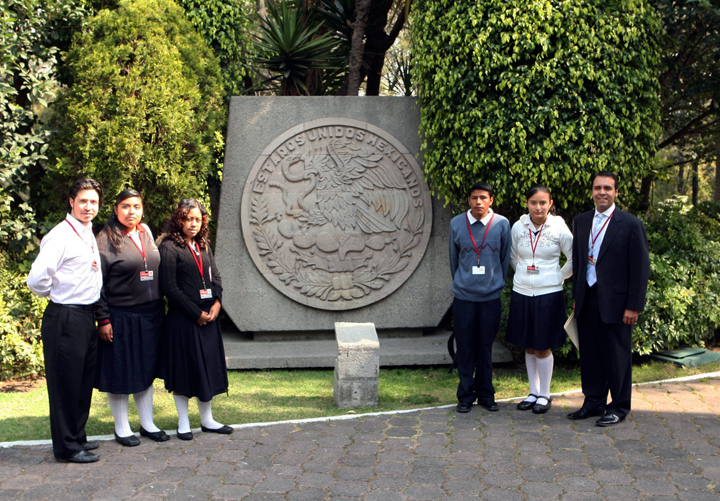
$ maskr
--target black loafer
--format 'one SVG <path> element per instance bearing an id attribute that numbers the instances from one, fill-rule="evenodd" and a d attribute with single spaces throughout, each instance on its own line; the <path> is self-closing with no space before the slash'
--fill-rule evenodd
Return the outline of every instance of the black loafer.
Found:
<path id="1" fill-rule="evenodd" d="M 99 460 L 99 455 L 96 454 L 83 449 L 72 456 L 67 458 L 55 458 L 59 461 L 63 462 L 84 463 L 90 463 L 95 462 Z"/>
<path id="2" fill-rule="evenodd" d="M 151 439 L 156 442 L 163 442 L 169 440 L 170 438 L 164 431 L 160 430 L 156 432 L 149 432 L 142 427 L 140 427 L 140 435 Z"/>
<path id="3" fill-rule="evenodd" d="M 534 394 L 529 394 L 527 398 L 524 400 L 517 404 L 517 409 L 523 411 L 532 409 L 535 405 L 538 397 Z M 532 401 L 526 399 L 530 397 L 534 397 L 536 400 Z"/>
<path id="4" fill-rule="evenodd" d="M 567 417 L 572 420 L 583 420 L 594 416 L 598 416 L 602 415 L 602 412 L 596 411 L 590 411 L 584 408 L 582 408 L 574 412 L 568 414 Z"/>
<path id="5" fill-rule="evenodd" d="M 494 400 L 486 401 L 482 401 L 478 400 L 478 404 L 484 408 L 488 411 L 494 412 L 499 411 L 499 407 Z"/>
<path id="6" fill-rule="evenodd" d="M 99 441 L 87 441 L 87 442 L 82 445 L 82 446 L 85 451 L 89 451 L 93 450 L 98 449 L 100 444 Z"/>
<path id="7" fill-rule="evenodd" d="M 182 440 L 187 441 L 193 440 L 193 435 L 192 431 L 187 432 L 183 433 L 177 431 L 176 435 L 178 439 Z"/>
<path id="8" fill-rule="evenodd" d="M 597 426 L 607 427 L 615 425 L 621 423 L 626 418 L 611 413 L 607 413 L 603 417 L 596 421 Z"/>
<path id="9" fill-rule="evenodd" d="M 552 400 L 550 397 L 546 397 L 540 396 L 538 400 L 532 409 L 532 412 L 536 414 L 543 414 L 547 412 L 551 408 L 552 404 L 551 405 Z M 539 402 L 544 399 L 546 402 L 544 405 Z"/>
<path id="10" fill-rule="evenodd" d="M 204 432 L 208 432 L 227 435 L 232 433 L 234 430 L 233 428 L 227 425 L 223 425 L 222 427 L 214 429 L 208 428 L 204 426 L 201 426 L 201 430 Z"/>
<path id="11" fill-rule="evenodd" d="M 457 404 L 456 411 L 459 413 L 467 413 L 471 411 L 472 406 L 472 402 L 460 402 Z"/>
<path id="12" fill-rule="evenodd" d="M 134 434 L 126 437 L 119 437 L 115 432 L 115 440 L 122 445 L 126 447 L 131 447 L 138 446 L 140 443 L 139 437 L 135 436 Z"/>

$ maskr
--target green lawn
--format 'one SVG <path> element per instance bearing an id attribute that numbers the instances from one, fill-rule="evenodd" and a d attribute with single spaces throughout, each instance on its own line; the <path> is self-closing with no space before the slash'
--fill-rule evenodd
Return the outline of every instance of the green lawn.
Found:
<path id="1" fill-rule="evenodd" d="M 213 409 L 216 420 L 229 424 L 237 424 L 342 415 L 349 412 L 335 408 L 333 400 L 333 370 L 259 370 L 255 371 L 233 371 L 229 373 L 230 386 L 229 395 L 215 397 Z M 379 407 L 356 409 L 353 413 L 406 409 L 456 403 L 457 371 L 449 375 L 447 367 L 425 367 L 419 368 L 382 369 L 380 373 L 379 394 Z M 50 438 L 47 404 L 47 393 L 44 382 L 30 391 L 18 392 L 8 391 L 8 384 L 3 385 L 0 394 L 0 442 L 23 440 L 46 439 Z M 633 376 L 634 382 L 645 382 L 703 373 L 720 371 L 720 362 L 690 369 L 678 368 L 671 364 L 650 361 L 635 364 Z M 498 399 L 526 396 L 527 391 L 526 377 L 523 365 L 509 364 L 494 369 L 494 381 Z M 113 420 L 105 396 L 96 390 L 87 427 L 88 435 L 113 434 Z M 164 389 L 160 380 L 155 383 L 155 422 L 161 429 L 172 430 L 176 429 L 176 415 L 172 397 Z M 578 367 L 559 365 L 554 372 L 552 392 L 561 392 L 580 388 Z M 195 402 L 190 405 L 192 427 L 199 427 L 200 423 Z M 131 424 L 135 432 L 140 428 L 134 405 L 131 401 Z"/>

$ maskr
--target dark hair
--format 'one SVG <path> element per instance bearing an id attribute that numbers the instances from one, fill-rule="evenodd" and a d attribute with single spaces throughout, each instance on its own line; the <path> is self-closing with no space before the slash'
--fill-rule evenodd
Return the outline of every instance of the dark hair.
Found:
<path id="1" fill-rule="evenodd" d="M 200 210 L 202 217 L 202 226 L 194 238 L 195 242 L 199 245 L 202 250 L 206 250 L 209 244 L 208 230 L 209 216 L 207 211 L 196 199 L 190 198 L 181 200 L 174 212 L 170 216 L 165 226 L 165 232 L 170 239 L 178 246 L 186 246 L 185 237 L 182 228 L 183 221 L 191 210 L 197 208 Z"/>
<path id="2" fill-rule="evenodd" d="M 617 190 L 619 187 L 619 179 L 617 175 L 613 172 L 611 171 L 601 171 L 592 175 L 591 180 L 591 187 L 596 177 L 612 177 L 615 183 L 615 189 Z"/>
<path id="3" fill-rule="evenodd" d="M 550 190 L 546 186 L 538 184 L 534 184 L 526 193 L 526 200 L 529 200 L 531 197 L 540 192 L 548 194 L 548 195 L 552 201 L 552 196 Z M 549 213 L 553 215 L 557 215 L 554 203 L 549 209 Z"/>
<path id="4" fill-rule="evenodd" d="M 96 180 L 89 178 L 82 178 L 75 181 L 70 187 L 66 201 L 68 212 L 72 212 L 72 207 L 70 203 L 70 199 L 74 200 L 80 191 L 89 190 L 95 190 L 97 193 L 99 198 L 98 203 L 99 208 L 102 204 L 104 195 L 102 187 Z"/>
<path id="5" fill-rule="evenodd" d="M 479 190 L 488 192 L 489 196 L 492 197 L 493 195 L 493 189 L 488 183 L 484 182 L 476 182 L 468 189 L 467 194 L 468 199 L 474 191 Z"/>
<path id="6" fill-rule="evenodd" d="M 126 230 L 124 226 L 120 222 L 117 217 L 115 210 L 113 210 L 104 227 L 101 231 L 107 232 L 108 239 L 117 253 L 120 250 L 124 241 L 124 237 Z M 123 201 L 129 198 L 137 197 L 142 201 L 140 193 L 133 189 L 126 189 L 120 192 L 116 198 L 114 207 L 116 208 Z"/>

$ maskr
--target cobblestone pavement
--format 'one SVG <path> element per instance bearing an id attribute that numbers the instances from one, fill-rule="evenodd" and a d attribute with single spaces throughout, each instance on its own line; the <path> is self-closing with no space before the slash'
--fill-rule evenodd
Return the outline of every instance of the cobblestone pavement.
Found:
<path id="1" fill-rule="evenodd" d="M 593 419 L 571 423 L 564 414 L 579 407 L 583 396 L 577 393 L 555 397 L 551 411 L 543 416 L 515 410 L 515 401 L 500 403 L 501 412 L 491 413 L 475 406 L 470 414 L 458 414 L 450 407 L 328 421 L 241 427 L 229 436 L 198 433 L 191 443 L 174 438 L 160 445 L 143 438 L 139 447 L 124 448 L 113 441 L 103 442 L 98 451 L 102 459 L 97 463 L 82 465 L 55 462 L 49 445 L 19 446 L 0 449 L 0 499 L 242 499 L 305 500 L 338 499 L 399 500 L 560 498 L 566 500 L 675 498 L 693 500 L 720 500 L 720 375 L 710 379 L 639 386 L 634 389 L 633 411 L 626 422 L 611 428 L 595 427 Z"/>

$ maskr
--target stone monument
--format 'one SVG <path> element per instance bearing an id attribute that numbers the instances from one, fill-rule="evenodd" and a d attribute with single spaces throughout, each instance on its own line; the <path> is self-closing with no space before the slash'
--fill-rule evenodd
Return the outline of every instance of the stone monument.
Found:
<path id="1" fill-rule="evenodd" d="M 451 304 L 450 277 L 447 261 L 447 233 L 451 212 L 431 197 L 418 162 L 420 140 L 418 136 L 419 110 L 415 98 L 380 97 L 237 98 L 231 100 L 216 252 L 224 286 L 223 307 L 238 328 L 258 335 L 281 334 L 287 337 L 332 331 L 336 322 L 373 322 L 380 333 L 389 330 L 407 335 L 437 326 Z"/>

